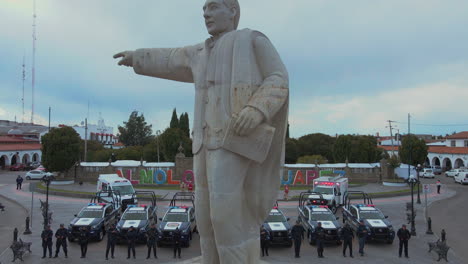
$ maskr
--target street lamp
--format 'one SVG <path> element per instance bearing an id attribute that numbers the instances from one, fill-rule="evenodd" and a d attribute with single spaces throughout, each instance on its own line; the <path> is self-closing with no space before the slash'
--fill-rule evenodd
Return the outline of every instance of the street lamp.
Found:
<path id="1" fill-rule="evenodd" d="M 161 131 L 159 130 L 158 130 L 154 133 L 156 133 L 157 153 L 157 157 L 158 163 L 160 162 L 160 158 L 159 145 L 159 136 L 161 135 Z"/>
<path id="2" fill-rule="evenodd" d="M 410 175 L 409 179 L 408 181 L 411 187 L 411 234 L 412 236 L 416 236 L 415 221 L 414 202 L 414 185 L 417 184 L 419 185 L 419 183 L 418 179 L 413 176 L 415 175 Z"/>
<path id="3" fill-rule="evenodd" d="M 418 183 L 417 188 L 417 204 L 421 204 L 420 193 L 420 183 L 419 185 L 420 177 L 419 179 L 420 175 L 420 170 L 421 172 L 422 168 L 420 164 L 418 164 L 416 169 L 417 173 L 417 179 Z"/>
<path id="4" fill-rule="evenodd" d="M 48 213 L 49 205 L 48 201 L 49 195 L 49 186 L 52 180 L 53 181 L 55 176 L 48 174 L 41 179 L 46 185 L 46 198 L 45 209 L 45 213 L 43 213 L 44 221 L 44 229 L 49 223 L 49 217 Z"/>

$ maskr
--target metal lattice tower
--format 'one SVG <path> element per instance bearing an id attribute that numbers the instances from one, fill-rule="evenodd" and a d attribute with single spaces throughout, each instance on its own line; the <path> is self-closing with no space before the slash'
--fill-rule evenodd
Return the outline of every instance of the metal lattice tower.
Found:
<path id="1" fill-rule="evenodd" d="M 32 79 L 32 100 L 31 119 L 31 124 L 35 123 L 34 122 L 34 110 L 35 90 L 35 63 L 36 43 L 36 1 L 34 0 L 33 3 L 33 9 L 34 7 L 33 14 L 33 32 L 32 36 L 33 40 L 33 45 L 32 64 L 32 73 L 31 71 Z"/>

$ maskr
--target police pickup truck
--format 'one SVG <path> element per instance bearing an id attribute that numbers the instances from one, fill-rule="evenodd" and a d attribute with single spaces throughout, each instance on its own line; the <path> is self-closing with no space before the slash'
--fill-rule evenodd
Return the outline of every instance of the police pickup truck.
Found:
<path id="1" fill-rule="evenodd" d="M 274 244 L 285 245 L 291 248 L 292 244 L 291 226 L 289 223 L 289 218 L 286 218 L 281 210 L 278 209 L 277 203 L 270 212 L 268 216 L 263 225 L 264 229 L 268 232 L 270 240 L 270 244 Z"/>
<path id="2" fill-rule="evenodd" d="M 190 246 L 190 242 L 192 238 L 192 234 L 196 231 L 195 208 L 194 203 L 194 194 L 191 192 L 178 192 L 173 196 L 168 209 L 165 214 L 164 217 L 159 219 L 161 221 L 157 227 L 159 235 L 157 243 L 159 247 L 165 245 L 172 245 L 173 232 L 178 228 L 180 232 L 182 245 L 188 247 Z M 189 205 L 182 205 L 184 201 L 189 203 Z"/>
<path id="3" fill-rule="evenodd" d="M 130 227 L 134 227 L 138 234 L 138 241 L 142 242 L 146 242 L 146 233 L 153 223 L 156 224 L 157 222 L 157 214 L 156 197 L 153 191 L 136 191 L 131 199 L 135 201 L 139 201 L 141 204 L 129 204 L 125 210 L 117 223 L 116 228 L 119 234 L 119 241 L 125 241 L 127 232 Z M 146 202 L 150 204 L 142 204 Z"/>
<path id="4" fill-rule="evenodd" d="M 339 235 L 340 233 L 341 225 L 338 221 L 338 219 L 328 207 L 326 204 L 326 200 L 320 193 L 312 192 L 304 192 L 300 194 L 298 210 L 299 215 L 299 219 L 307 233 L 307 237 L 310 244 L 315 244 L 317 237 L 316 229 L 320 222 L 325 232 L 325 241 L 334 242 L 340 245 L 341 241 Z"/>
<path id="5" fill-rule="evenodd" d="M 393 226 L 387 219 L 388 217 L 383 214 L 380 210 L 374 206 L 372 200 L 366 193 L 358 191 L 349 191 L 348 194 L 347 201 L 343 210 L 343 222 L 348 221 L 348 222 L 356 232 L 359 226 L 359 221 L 363 219 L 368 232 L 367 240 L 380 241 L 384 241 L 391 245 L 395 237 L 395 232 Z M 363 203 L 351 204 L 351 197 L 349 197 L 355 195 L 359 195 L 363 197 Z"/>

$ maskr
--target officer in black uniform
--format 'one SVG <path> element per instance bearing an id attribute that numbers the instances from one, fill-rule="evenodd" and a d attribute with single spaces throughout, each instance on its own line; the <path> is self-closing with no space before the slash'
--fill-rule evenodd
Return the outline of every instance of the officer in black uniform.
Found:
<path id="1" fill-rule="evenodd" d="M 357 230 L 357 234 L 359 241 L 359 252 L 361 256 L 364 256 L 364 248 L 366 240 L 367 240 L 368 232 L 367 228 L 364 223 L 364 220 L 360 219 L 360 224 Z"/>
<path id="2" fill-rule="evenodd" d="M 107 231 L 107 237 L 106 256 L 106 260 L 108 260 L 109 249 L 110 251 L 111 249 L 111 257 L 114 258 L 114 251 L 117 240 L 118 234 L 117 228 L 116 230 L 115 225 L 113 223 Z"/>
<path id="3" fill-rule="evenodd" d="M 269 248 L 269 242 L 270 238 L 269 233 L 262 225 L 260 232 L 261 245 L 262 257 L 264 257 L 266 253 L 266 256 L 269 256 L 268 250 Z"/>
<path id="4" fill-rule="evenodd" d="M 156 244 L 158 233 L 158 232 L 156 228 L 156 225 L 153 223 L 150 228 L 146 233 L 147 243 L 148 250 L 147 259 L 149 259 L 151 254 L 151 251 L 153 248 L 154 256 L 157 260 L 156 245 Z"/>
<path id="5" fill-rule="evenodd" d="M 324 244 L 325 235 L 325 231 L 322 226 L 321 222 L 318 222 L 318 225 L 316 229 L 316 241 L 318 257 L 321 258 L 323 258 Z"/>
<path id="6" fill-rule="evenodd" d="M 408 229 L 407 231 L 406 225 L 402 225 L 402 228 L 399 229 L 397 233 L 397 237 L 399 238 L 399 257 L 403 256 L 402 255 L 402 250 L 404 246 L 404 249 L 405 257 L 408 258 L 408 242 L 411 237 L 411 234 Z"/>
<path id="7" fill-rule="evenodd" d="M 297 220 L 291 231 L 292 236 L 294 241 L 295 253 L 295 258 L 300 258 L 300 253 L 301 243 L 304 238 L 304 234 L 305 230 L 302 225 L 301 225 L 299 220 Z"/>
<path id="8" fill-rule="evenodd" d="M 134 260 L 136 258 L 135 253 L 135 246 L 137 238 L 137 232 L 133 226 L 131 226 L 128 231 L 126 235 L 127 241 L 128 251 L 128 255 L 127 259 L 131 258 L 130 257 L 130 252 L 132 251 Z"/>
<path id="9" fill-rule="evenodd" d="M 89 239 L 90 235 L 89 231 L 87 227 L 81 227 L 80 230 L 78 237 L 78 241 L 80 245 L 81 249 L 81 258 L 85 258 L 86 256 Z"/>
<path id="10" fill-rule="evenodd" d="M 60 228 L 56 231 L 55 235 L 56 239 L 56 250 L 54 258 L 57 258 L 60 250 L 60 247 L 62 247 L 65 255 L 65 258 L 67 258 L 67 243 L 68 231 L 65 227 L 64 229 L 64 224 L 60 224 Z"/>
<path id="11" fill-rule="evenodd" d="M 174 254 L 174 258 L 176 258 L 176 252 L 178 253 L 178 257 L 181 258 L 181 234 L 179 228 L 177 227 L 173 233 L 172 235 L 173 245 Z"/>
<path id="12" fill-rule="evenodd" d="M 343 257 L 346 257 L 346 250 L 349 246 L 349 249 L 350 257 L 353 258 L 352 243 L 352 242 L 354 238 L 354 234 L 352 229 L 349 224 L 350 223 L 346 223 L 341 231 L 341 237 L 343 241 Z"/>
<path id="13" fill-rule="evenodd" d="M 52 244 L 53 232 L 50 227 L 50 225 L 47 225 L 45 229 L 42 231 L 41 235 L 43 251 L 43 257 L 41 258 L 45 258 L 47 249 L 48 249 L 49 253 L 49 258 L 52 258 Z"/>

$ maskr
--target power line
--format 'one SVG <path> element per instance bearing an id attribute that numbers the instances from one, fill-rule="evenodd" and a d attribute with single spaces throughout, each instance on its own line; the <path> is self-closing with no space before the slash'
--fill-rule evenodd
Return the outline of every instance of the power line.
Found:
<path id="1" fill-rule="evenodd" d="M 438 126 L 442 127 L 449 126 L 468 126 L 468 124 L 423 124 L 413 123 L 410 125 L 423 126 Z M 395 123 L 402 124 L 409 124 L 406 122 L 394 121 Z"/>

